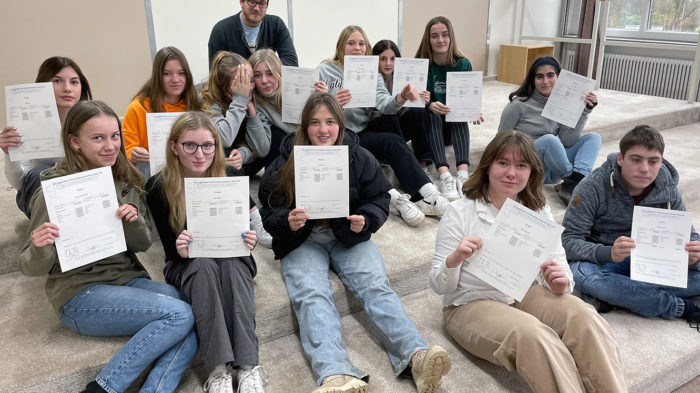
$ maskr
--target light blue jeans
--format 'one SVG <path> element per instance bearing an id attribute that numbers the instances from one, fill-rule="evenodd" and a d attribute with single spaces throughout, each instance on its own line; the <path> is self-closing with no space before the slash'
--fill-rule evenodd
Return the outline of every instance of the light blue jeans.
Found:
<path id="1" fill-rule="evenodd" d="M 334 305 L 328 270 L 334 270 L 343 283 L 362 304 L 367 315 L 379 334 L 379 338 L 388 353 L 394 372 L 398 376 L 407 366 L 415 351 L 428 348 L 413 323 L 406 315 L 398 296 L 390 288 L 381 254 L 371 240 L 362 242 L 348 249 L 336 240 L 321 244 L 308 240 L 282 259 L 282 271 L 291 301 L 299 323 L 301 343 L 309 360 L 319 386 L 325 377 L 342 373 L 363 379 L 368 374 L 351 364 L 342 339 L 342 326 L 340 317 Z"/>
<path id="2" fill-rule="evenodd" d="M 150 169 L 150 161 L 148 161 L 143 163 L 135 164 L 135 166 L 144 176 L 146 182 L 148 181 L 151 176 Z"/>
<path id="3" fill-rule="evenodd" d="M 172 286 L 143 278 L 137 278 L 122 286 L 99 284 L 91 286 L 78 293 L 63 306 L 61 322 L 65 327 L 79 334 L 91 336 L 133 336 L 103 368 L 96 378 L 97 383 L 110 393 L 120 393 L 125 391 L 131 384 L 151 363 L 155 363 L 140 391 L 162 393 L 175 391 L 184 371 L 189 365 L 197 350 L 197 339 L 193 329 L 194 321 L 190 305 L 180 299 L 178 291 Z"/>
<path id="4" fill-rule="evenodd" d="M 544 184 L 550 184 L 555 183 L 560 179 L 569 175 L 574 171 L 587 175 L 591 172 L 601 146 L 601 138 L 599 134 L 595 133 L 587 133 L 581 135 L 577 142 L 569 147 L 565 147 L 557 136 L 551 134 L 543 135 L 534 141 L 535 146 L 543 163 L 545 173 Z"/>
<path id="5" fill-rule="evenodd" d="M 693 270 L 688 270 L 688 281 L 687 288 L 671 287 L 636 281 L 630 279 L 630 266 L 629 257 L 622 262 L 598 264 L 587 262 L 575 262 L 570 265 L 576 286 L 583 293 L 604 301 L 610 304 L 628 309 L 633 312 L 646 317 L 661 317 L 665 319 L 671 319 L 681 316 L 684 310 L 684 303 L 682 298 L 693 297 L 700 295 L 700 272 Z"/>

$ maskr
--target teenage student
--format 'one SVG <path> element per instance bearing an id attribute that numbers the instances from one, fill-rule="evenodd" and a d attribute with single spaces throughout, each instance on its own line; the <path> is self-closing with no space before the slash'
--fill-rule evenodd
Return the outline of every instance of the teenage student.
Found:
<path id="1" fill-rule="evenodd" d="M 200 342 L 200 357 L 204 362 L 208 378 L 203 388 L 210 393 L 232 392 L 232 376 L 227 370 L 227 365 L 231 365 L 233 370 L 237 370 L 237 393 L 263 393 L 263 385 L 258 362 L 258 341 L 255 332 L 255 311 L 253 278 L 257 270 L 253 256 L 230 258 L 189 258 L 188 247 L 194 239 L 191 232 L 186 229 L 186 204 L 183 178 L 211 177 L 222 177 L 226 175 L 223 149 L 217 130 L 207 114 L 200 112 L 188 112 L 177 119 L 170 133 L 166 155 L 166 166 L 157 174 L 151 177 L 146 186 L 148 193 L 147 201 L 155 224 L 163 244 L 167 261 L 164 273 L 167 282 L 181 290 L 191 305 L 196 322 L 195 326 Z M 254 230 L 241 233 L 242 240 L 251 250 L 255 247 L 257 240 Z"/>
<path id="2" fill-rule="evenodd" d="M 596 95 L 590 91 L 585 98 L 586 105 L 575 127 L 572 128 L 540 116 L 556 82 L 562 67 L 554 57 L 545 56 L 537 59 L 531 66 L 525 79 L 517 90 L 509 95 L 509 102 L 503 110 L 498 130 L 502 131 L 514 129 L 525 133 L 533 139 L 545 169 L 544 184 L 557 183 L 561 178 L 563 182 L 555 187 L 557 194 L 564 204 L 568 204 L 573 189 L 583 178 L 591 172 L 601 145 L 601 136 L 596 133 L 581 134 L 589 114 L 598 102 Z"/>
<path id="3" fill-rule="evenodd" d="M 43 192 L 37 191 L 31 201 L 32 214 L 28 238 L 21 252 L 19 260 L 20 269 L 25 275 L 36 276 L 46 275 L 46 293 L 62 324 L 75 333 L 92 336 L 133 336 L 102 369 L 94 381 L 89 383 L 83 393 L 110 392 L 124 392 L 139 375 L 153 364 L 140 392 L 173 392 L 197 350 L 197 339 L 193 329 L 194 321 L 190 305 L 180 299 L 178 290 L 170 285 L 152 281 L 134 253 L 147 251 L 151 244 L 150 222 L 143 188 L 143 177 L 127 160 L 122 143 L 119 120 L 113 110 L 101 101 L 81 101 L 70 110 L 63 124 L 61 137 L 66 156 L 54 166 L 41 173 L 44 180 L 111 165 L 119 206 L 115 208 L 115 215 L 122 220 L 127 250 L 67 272 L 62 272 L 54 242 L 60 235 L 61 228 L 49 220 Z"/>
<path id="4" fill-rule="evenodd" d="M 187 60 L 182 52 L 174 47 L 164 47 L 158 51 L 153 61 L 151 77 L 144 84 L 127 108 L 123 121 L 126 155 L 131 161 L 144 175 L 147 180 L 150 176 L 148 143 L 146 113 L 195 111 L 200 109 L 198 96 Z"/>
<path id="5" fill-rule="evenodd" d="M 309 358 L 318 387 L 312 393 L 333 393 L 342 392 L 367 393 L 369 388 L 366 382 L 368 375 L 351 363 L 342 340 L 341 320 L 334 306 L 328 271 L 333 270 L 353 294 L 360 300 L 384 347 L 388 352 L 394 371 L 397 376 L 410 366 L 419 393 L 432 392 L 438 388 L 442 377 L 449 371 L 451 364 L 448 353 L 438 346 L 428 347 L 412 322 L 407 317 L 398 297 L 389 286 L 382 257 L 370 237 L 386 221 L 389 207 L 389 185 L 376 159 L 366 150 L 360 146 L 357 134 L 346 131 L 343 111 L 334 97 L 327 93 L 314 93 L 307 101 L 302 113 L 301 124 L 294 135 L 288 135 L 282 142 L 281 154 L 264 174 L 259 191 L 265 226 L 274 236 L 273 249 L 276 259 L 281 259 L 281 269 L 299 325 L 302 347 Z M 293 145 L 329 146 L 348 145 L 350 178 L 349 216 L 324 220 L 309 220 L 304 209 L 295 207 L 295 187 Z"/>
<path id="6" fill-rule="evenodd" d="M 408 225 L 413 226 L 418 225 L 426 215 L 441 216 L 446 208 L 448 201 L 437 189 L 423 170 L 403 138 L 395 133 L 373 128 L 369 120 L 373 108 L 346 108 L 344 111 L 347 130 L 358 134 L 360 145 L 370 151 L 377 159 L 388 161 L 406 194 L 402 194 L 392 187 L 389 191 L 391 198 L 390 206 L 397 211 Z M 342 106 L 351 101 L 352 91 L 343 88 L 343 77 L 344 57 L 348 55 L 358 56 L 371 55 L 371 46 L 361 27 L 352 25 L 344 28 L 341 32 L 337 42 L 335 55 L 319 65 L 320 78 Z M 376 102 L 375 109 L 384 114 L 395 114 L 407 100 L 415 100 L 420 98 L 416 88 L 409 84 L 399 93 L 393 96 L 387 91 L 382 78 L 377 78 Z M 408 195 L 421 199 L 411 204 Z"/>
<path id="7" fill-rule="evenodd" d="M 443 296 L 443 320 L 448 334 L 460 345 L 474 355 L 518 373 L 535 392 L 626 392 L 618 348 L 609 325 L 590 306 L 571 294 L 574 284 L 560 241 L 551 254 L 543 257 L 537 278 L 520 303 L 467 272 L 468 263 L 474 263 L 473 256 L 483 245 L 483 240 L 507 197 L 535 211 L 545 220 L 552 221 L 552 214 L 546 202 L 542 187 L 543 169 L 533 142 L 523 133 L 511 130 L 498 133 L 487 146 L 476 170 L 463 186 L 463 198 L 450 204 L 439 225 L 434 256 L 430 273 L 430 283 L 435 292 Z"/>
<path id="8" fill-rule="evenodd" d="M 428 107 L 430 114 L 430 130 L 428 134 L 431 148 L 434 157 L 436 169 L 440 177 L 442 194 L 452 201 L 460 198 L 462 185 L 468 178 L 470 137 L 468 122 L 446 122 L 445 115 L 450 112 L 450 108 L 446 106 L 446 86 L 447 72 L 462 71 L 472 71 L 472 66 L 470 62 L 458 48 L 452 24 L 446 17 L 440 16 L 431 19 L 427 24 L 415 57 L 429 59 L 428 83 L 427 87 L 430 94 L 430 100 Z M 454 148 L 457 168 L 456 178 L 451 175 L 445 152 L 445 142 L 450 140 Z M 477 125 L 483 121 L 483 117 L 473 123 Z"/>
<path id="9" fill-rule="evenodd" d="M 226 164 L 239 170 L 244 169 L 243 165 L 251 163 L 258 157 L 264 157 L 268 153 L 270 146 L 270 132 L 260 127 L 253 127 L 250 133 L 246 131 L 246 123 L 256 118 L 256 110 L 252 98 L 254 86 L 253 71 L 247 60 L 236 53 L 221 51 L 214 58 L 208 81 L 202 92 L 203 102 L 202 106 L 204 111 L 208 113 L 215 125 L 222 143 Z M 250 215 L 251 227 L 256 233 L 260 244 L 270 249 L 272 243 L 272 239 L 263 226 L 259 211 L 256 206 Z"/>
<path id="10" fill-rule="evenodd" d="M 71 58 L 56 56 L 47 59 L 40 65 L 35 82 L 52 82 L 60 123 L 63 124 L 70 109 L 79 101 L 92 99 L 92 95 L 88 81 L 77 64 Z M 9 124 L 0 132 L 0 147 L 4 153 L 5 163 L 4 172 L 9 184 L 17 190 L 16 203 L 29 219 L 32 215 L 28 204 L 34 193 L 40 186 L 40 172 L 55 164 L 60 158 L 50 158 L 27 161 L 10 161 L 8 147 L 15 147 L 22 143 L 21 130 Z"/>
<path id="11" fill-rule="evenodd" d="M 567 208 L 563 223 L 565 229 L 561 237 L 573 272 L 574 280 L 580 289 L 584 299 L 592 304 L 601 312 L 609 311 L 614 306 L 622 307 L 645 317 L 660 317 L 665 319 L 682 318 L 697 327 L 700 317 L 700 308 L 695 304 L 700 293 L 700 237 L 693 227 L 683 247 L 688 252 L 687 283 L 686 288 L 680 288 L 653 284 L 630 279 L 630 254 L 636 243 L 631 237 L 634 206 L 641 206 L 684 211 L 685 207 L 678 185 L 679 175 L 674 166 L 663 157 L 665 144 L 661 134 L 655 129 L 647 125 L 640 125 L 625 134 L 619 142 L 620 152 L 608 155 L 606 162 L 581 181 L 574 191 L 574 198 Z"/>

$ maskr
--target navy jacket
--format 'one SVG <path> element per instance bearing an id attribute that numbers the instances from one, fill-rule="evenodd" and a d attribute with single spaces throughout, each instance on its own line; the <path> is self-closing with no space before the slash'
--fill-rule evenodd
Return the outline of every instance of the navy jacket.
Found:
<path id="1" fill-rule="evenodd" d="M 368 151 L 359 145 L 359 138 L 355 133 L 346 131 L 343 144 L 348 145 L 349 167 L 349 207 L 350 215 L 363 215 L 365 219 L 365 227 L 358 233 L 350 231 L 350 222 L 344 217 L 329 220 L 330 228 L 339 242 L 347 248 L 367 240 L 381 227 L 388 217 L 390 197 L 388 191 L 391 187 L 375 157 Z M 288 222 L 288 214 L 295 206 L 295 200 L 289 201 L 284 192 L 276 189 L 279 178 L 279 170 L 285 163 L 293 149 L 294 134 L 289 134 L 284 138 L 280 147 L 280 156 L 266 169 L 259 188 L 259 199 L 262 206 L 261 212 L 264 227 L 273 237 L 272 246 L 276 259 L 281 259 L 304 242 L 311 232 L 316 220 L 308 220 L 305 225 L 296 231 L 292 231 Z"/>

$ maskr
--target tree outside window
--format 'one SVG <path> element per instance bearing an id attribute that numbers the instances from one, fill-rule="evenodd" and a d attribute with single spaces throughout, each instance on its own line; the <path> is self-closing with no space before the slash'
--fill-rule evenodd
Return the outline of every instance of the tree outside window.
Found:
<path id="1" fill-rule="evenodd" d="M 696 33 L 700 31 L 700 0 L 613 0 L 608 2 L 608 27 L 614 35 L 627 35 L 626 31 L 635 36 L 644 37 L 650 34 L 663 33 Z"/>

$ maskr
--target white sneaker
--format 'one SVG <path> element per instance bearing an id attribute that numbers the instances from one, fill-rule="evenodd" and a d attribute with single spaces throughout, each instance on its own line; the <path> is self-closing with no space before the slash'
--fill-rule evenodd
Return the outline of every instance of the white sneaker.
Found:
<path id="1" fill-rule="evenodd" d="M 204 390 L 208 393 L 233 393 L 232 380 L 231 375 L 226 373 L 222 373 L 211 377 L 205 382 L 204 386 Z"/>
<path id="2" fill-rule="evenodd" d="M 468 177 L 459 176 L 459 174 L 456 179 L 456 186 L 460 199 L 463 195 L 463 191 L 462 191 L 464 183 L 466 183 L 468 179 Z"/>
<path id="3" fill-rule="evenodd" d="M 460 198 L 459 192 L 458 194 L 455 178 L 451 176 L 447 176 L 447 177 L 441 180 L 441 193 L 450 201 L 454 201 Z"/>
<path id="4" fill-rule="evenodd" d="M 434 194 L 419 201 L 414 204 L 426 215 L 436 216 L 441 217 L 444 213 L 446 209 L 449 204 L 449 202 L 445 196 L 438 192 L 435 192 Z"/>
<path id="5" fill-rule="evenodd" d="M 412 202 L 410 200 L 410 195 L 404 194 L 396 198 L 392 199 L 390 203 L 390 211 L 395 214 L 399 215 L 409 226 L 414 227 L 420 224 L 424 220 L 425 216 L 423 212 Z"/>
<path id="6" fill-rule="evenodd" d="M 237 393 L 264 393 L 263 380 L 260 366 L 257 366 L 250 370 L 242 370 L 242 369 L 238 371 L 238 384 Z"/>
<path id="7" fill-rule="evenodd" d="M 255 231 L 257 236 L 257 243 L 267 248 L 272 248 L 272 237 L 264 228 L 260 214 L 250 214 L 250 226 L 251 230 Z"/>

